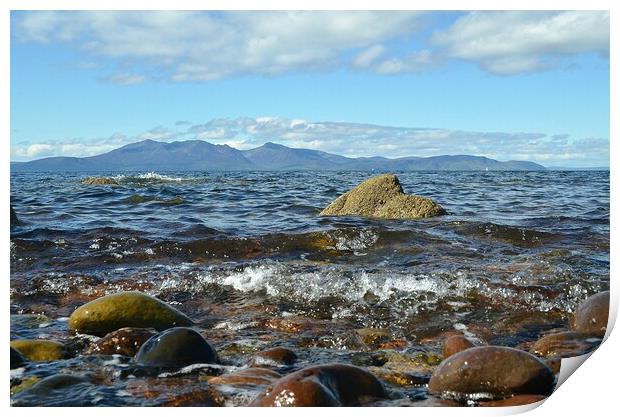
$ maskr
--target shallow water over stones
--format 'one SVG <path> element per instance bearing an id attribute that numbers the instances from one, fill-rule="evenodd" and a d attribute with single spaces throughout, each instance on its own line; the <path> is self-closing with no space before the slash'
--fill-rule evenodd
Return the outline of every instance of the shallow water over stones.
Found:
<path id="1" fill-rule="evenodd" d="M 369 403 L 378 406 L 443 406 L 487 404 L 480 398 L 459 402 L 429 393 L 426 385 L 443 359 L 443 343 L 448 337 L 459 333 L 477 345 L 501 345 L 529 351 L 538 340 L 550 334 L 570 331 L 574 312 L 587 297 L 609 288 L 609 175 L 605 172 L 471 173 L 427 173 L 396 173 L 406 193 L 428 196 L 448 210 L 445 216 L 413 221 L 318 216 L 321 208 L 368 177 L 369 173 L 159 173 L 14 174 L 11 178 L 12 205 L 21 223 L 11 227 L 11 338 L 59 341 L 68 351 L 67 357 L 54 361 L 27 362 L 11 371 L 11 387 L 22 392 L 44 378 L 58 374 L 87 375 L 90 382 L 60 388 L 64 405 L 147 405 L 244 406 L 251 403 L 277 374 L 284 377 L 307 367 L 326 364 L 355 365 L 377 377 L 390 396 Z M 78 308 L 95 299 L 124 291 L 139 291 L 158 298 L 192 320 L 190 325 L 216 349 L 220 364 L 195 363 L 172 371 L 152 370 L 136 365 L 133 355 L 145 341 L 131 338 L 129 351 L 96 351 L 116 325 L 94 335 L 70 332 L 68 318 Z M 14 395 L 12 405 L 58 405 L 58 395 Z M 256 355 L 274 348 L 288 349 L 296 355 L 295 361 L 252 362 Z M 80 184 L 87 176 L 109 176 L 116 184 Z M 270 373 L 261 377 L 239 374 L 258 365 Z M 179 197 L 181 204 L 161 204 Z"/>

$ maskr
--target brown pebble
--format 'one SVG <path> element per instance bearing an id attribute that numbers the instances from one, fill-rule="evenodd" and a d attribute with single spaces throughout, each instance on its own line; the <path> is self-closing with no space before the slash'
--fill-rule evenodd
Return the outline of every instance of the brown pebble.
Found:
<path id="1" fill-rule="evenodd" d="M 125 327 L 109 333 L 91 346 L 86 353 L 91 354 L 111 355 L 116 354 L 127 356 L 134 356 L 146 341 L 158 333 L 155 329 Z"/>
<path id="2" fill-rule="evenodd" d="M 606 331 L 608 319 L 609 311 L 610 291 L 605 291 L 593 295 L 585 300 L 578 308 L 574 314 L 573 329 L 575 331 L 589 334 L 600 337 L 604 336 Z"/>
<path id="3" fill-rule="evenodd" d="M 467 349 L 475 346 L 474 343 L 463 335 L 454 335 L 449 337 L 444 341 L 443 350 L 443 355 L 444 359 L 448 358 L 454 354 Z"/>
<path id="4" fill-rule="evenodd" d="M 277 347 L 255 353 L 249 361 L 249 366 L 275 366 L 292 365 L 297 359 L 297 355 L 292 350 L 282 347 Z"/>
<path id="5" fill-rule="evenodd" d="M 252 402 L 250 406 L 271 407 L 328 406 L 348 406 L 364 404 L 373 399 L 388 398 L 383 386 L 375 376 L 360 368 L 350 365 L 330 364 L 309 367 L 285 376 L 269 387 Z"/>
<path id="6" fill-rule="evenodd" d="M 281 375 L 274 371 L 263 368 L 249 368 L 241 371 L 222 375 L 209 379 L 209 383 L 212 385 L 267 385 L 272 383 L 281 378 Z"/>
<path id="7" fill-rule="evenodd" d="M 542 395 L 523 394 L 519 395 L 516 395 L 507 399 L 491 401 L 483 401 L 478 403 L 479 406 L 484 407 L 498 407 L 517 406 L 530 404 L 545 400 L 547 397 Z"/>
<path id="8" fill-rule="evenodd" d="M 440 395 L 465 396 L 469 394 L 486 393 L 500 398 L 516 394 L 532 394 L 549 395 L 554 389 L 554 375 L 551 369 L 541 360 L 530 353 L 512 348 L 497 346 L 483 346 L 468 349 L 455 354 L 443 361 L 435 371 L 429 383 L 429 392 Z"/>
<path id="9" fill-rule="evenodd" d="M 530 352 L 543 357 L 549 357 L 553 356 L 562 357 L 570 357 L 579 356 L 588 352 L 600 343 L 600 339 L 581 333 L 572 331 L 563 332 L 546 335 L 531 346 Z"/>

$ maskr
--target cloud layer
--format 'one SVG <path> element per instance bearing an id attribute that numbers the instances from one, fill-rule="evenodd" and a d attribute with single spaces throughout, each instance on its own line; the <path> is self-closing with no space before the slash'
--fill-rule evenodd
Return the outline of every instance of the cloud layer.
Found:
<path id="1" fill-rule="evenodd" d="M 484 156 L 499 160 L 530 160 L 549 166 L 609 166 L 609 140 L 604 138 L 573 138 L 567 135 L 550 135 L 539 133 L 471 132 L 457 130 L 397 127 L 343 122 L 310 122 L 305 120 L 270 117 L 253 118 L 214 119 L 202 124 L 191 125 L 184 121 L 171 128 L 159 126 L 137 136 L 115 135 L 109 138 L 87 140 L 61 141 L 31 144 L 12 144 L 12 160 L 27 160 L 50 156 L 89 156 L 112 150 L 125 144 L 146 139 L 165 141 L 199 139 L 218 144 L 226 144 L 239 149 L 249 149 L 271 141 L 294 147 L 316 149 L 348 156 L 384 156 L 388 157 L 444 155 L 449 154 L 467 154 Z"/>
<path id="2" fill-rule="evenodd" d="M 574 55 L 594 52 L 604 57 L 609 55 L 609 14 L 605 12 L 474 12 L 464 14 L 448 27 L 436 30 L 430 34 L 425 30 L 433 18 L 433 13 L 412 11 L 386 12 L 357 11 L 353 12 L 262 11 L 254 12 L 131 12 L 96 11 L 80 12 L 31 11 L 14 13 L 12 17 L 12 34 L 15 41 L 70 45 L 86 55 L 88 60 L 113 60 L 117 69 L 104 79 L 127 86 L 153 79 L 200 82 L 249 75 L 273 76 L 296 71 L 323 71 L 345 68 L 382 74 L 394 74 L 430 70 L 453 58 L 472 62 L 488 72 L 505 75 L 547 69 Z"/>

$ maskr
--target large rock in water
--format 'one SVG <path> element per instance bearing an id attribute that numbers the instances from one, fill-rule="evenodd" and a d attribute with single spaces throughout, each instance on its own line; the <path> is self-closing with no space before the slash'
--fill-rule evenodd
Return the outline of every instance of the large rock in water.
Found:
<path id="1" fill-rule="evenodd" d="M 374 177 L 364 181 L 356 187 L 342 195 L 335 200 L 319 214 L 323 216 L 360 216 L 390 219 L 408 219 L 427 218 L 447 213 L 443 208 L 428 198 L 405 194 L 397 177 L 391 174 L 387 174 Z"/>
<path id="2" fill-rule="evenodd" d="M 16 350 L 27 359 L 31 361 L 51 361 L 63 359 L 67 356 L 64 345 L 56 341 L 32 339 L 18 339 L 10 341 L 11 348 Z"/>
<path id="3" fill-rule="evenodd" d="M 271 407 L 312 407 L 335 406 L 347 406 L 360 405 L 373 400 L 387 398 L 387 394 L 381 382 L 372 374 L 360 368 L 350 365 L 329 364 L 309 367 L 290 374 L 278 380 L 265 391 L 256 398 L 250 406 Z"/>
<path id="4" fill-rule="evenodd" d="M 428 385 L 430 393 L 446 396 L 452 396 L 462 400 L 473 394 L 480 394 L 489 396 L 493 398 L 503 398 L 518 394 L 527 394 L 550 395 L 554 387 L 554 375 L 552 371 L 542 360 L 527 352 L 508 347 L 494 346 L 484 346 L 471 348 L 457 353 L 444 360 L 435 371 Z"/>
<path id="5" fill-rule="evenodd" d="M 154 328 L 159 331 L 178 326 L 192 326 L 193 322 L 185 315 L 162 301 L 143 293 L 135 291 L 122 292 L 105 296 L 92 301 L 76 309 L 70 317 L 69 322 L 69 329 L 76 332 L 102 336 L 124 327 Z"/>
<path id="6" fill-rule="evenodd" d="M 15 211 L 14 210 L 12 206 L 10 206 L 10 226 L 15 226 L 20 224 L 20 222 Z"/>

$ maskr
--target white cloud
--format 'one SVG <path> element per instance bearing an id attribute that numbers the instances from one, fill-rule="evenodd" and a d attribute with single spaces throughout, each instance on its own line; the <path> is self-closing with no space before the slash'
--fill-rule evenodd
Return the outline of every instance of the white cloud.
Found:
<path id="1" fill-rule="evenodd" d="M 34 11 L 15 14 L 13 21 L 14 34 L 18 40 L 45 43 L 67 43 L 93 56 L 122 60 L 124 66 L 132 64 L 142 67 L 148 67 L 158 73 L 163 70 L 170 79 L 178 81 L 206 81 L 247 74 L 274 75 L 296 70 L 321 70 L 348 64 L 344 55 L 348 50 L 369 48 L 378 43 L 413 33 L 419 29 L 421 12 L 408 11 L 390 12 L 357 11 L 353 12 L 270 12 L 266 11 L 250 12 L 150 12 L 76 11 L 66 12 Z M 109 77 L 111 81 L 127 84 L 142 82 L 144 78 L 132 73 L 121 73 Z"/>
<path id="2" fill-rule="evenodd" d="M 384 156 L 393 158 L 407 156 L 427 156 L 457 154 L 479 155 L 499 160 L 529 160 L 549 165 L 596 166 L 607 166 L 609 162 L 609 140 L 604 138 L 573 138 L 568 135 L 553 135 L 538 133 L 475 132 L 444 129 L 412 128 L 341 122 L 312 122 L 304 120 L 273 117 L 216 119 L 178 131 L 159 126 L 134 137 L 118 134 L 111 137 L 89 140 L 54 141 L 32 144 L 17 143 L 11 147 L 12 160 L 28 160 L 48 156 L 90 156 L 106 152 L 136 141 L 153 138 L 164 141 L 200 139 L 217 144 L 225 144 L 240 149 L 250 149 L 270 141 L 293 147 L 315 149 L 347 156 Z"/>
<path id="3" fill-rule="evenodd" d="M 446 54 L 450 57 L 476 62 L 484 69 L 493 73 L 506 75 L 545 69 L 551 65 L 551 60 L 571 55 L 587 53 L 597 53 L 603 56 L 609 56 L 610 28 L 609 13 L 604 11 L 569 11 L 559 12 L 504 11 L 500 12 L 472 12 L 461 17 L 449 28 L 434 34 L 432 42 L 446 48 Z"/>
<path id="4" fill-rule="evenodd" d="M 29 11 L 13 13 L 12 32 L 16 40 L 23 42 L 54 43 L 68 44 L 87 55 L 87 62 L 94 66 L 98 65 L 97 60 L 112 60 L 117 69 L 104 79 L 123 85 L 139 84 L 153 78 L 184 82 L 207 81 L 246 75 L 272 76 L 295 71 L 331 70 L 345 67 L 384 74 L 406 73 L 432 69 L 450 58 L 472 61 L 488 72 L 505 75 L 546 69 L 555 64 L 558 57 L 594 52 L 604 56 L 609 56 L 609 13 L 602 11 L 569 11 L 559 12 L 525 11 L 477 12 L 466 13 L 447 28 L 436 32 L 428 39 L 422 30 L 428 22 L 427 12 L 405 11 L 231 11 L 215 12 L 181 11 Z"/>

